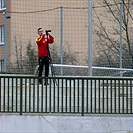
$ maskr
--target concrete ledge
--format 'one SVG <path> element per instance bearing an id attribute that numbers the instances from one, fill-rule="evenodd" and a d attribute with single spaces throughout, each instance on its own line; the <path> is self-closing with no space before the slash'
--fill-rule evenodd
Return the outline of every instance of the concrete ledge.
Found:
<path id="1" fill-rule="evenodd" d="M 122 117 L 118 116 L 116 118 L 114 114 L 114 116 L 106 116 L 102 117 L 102 115 L 100 116 L 89 116 L 85 117 L 77 116 L 45 116 L 43 115 L 39 116 L 33 115 L 35 116 L 29 116 L 7 115 L 1 115 L 0 118 L 0 131 L 3 133 L 19 133 L 21 130 L 21 132 L 44 133 L 89 133 L 132 133 L 133 129 L 133 122 L 132 117 L 128 117 L 124 116 Z"/>

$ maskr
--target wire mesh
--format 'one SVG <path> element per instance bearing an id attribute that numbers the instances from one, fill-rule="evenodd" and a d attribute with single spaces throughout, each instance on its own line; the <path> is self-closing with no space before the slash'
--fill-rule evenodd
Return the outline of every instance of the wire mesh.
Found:
<path id="1" fill-rule="evenodd" d="M 87 20 L 84 14 L 87 13 L 87 1 L 56 1 L 56 2 L 52 0 L 48 1 L 38 0 L 40 1 L 25 1 L 27 0 L 19 1 L 14 0 L 10 2 L 11 9 L 7 9 L 7 14 L 12 17 L 10 20 L 6 20 L 7 22 L 7 38 L 10 38 L 10 40 L 7 39 L 7 46 L 11 48 L 6 50 L 11 52 L 8 52 L 6 54 L 8 60 L 7 63 L 7 72 L 28 73 L 33 73 L 33 71 L 38 62 L 37 61 L 37 46 L 35 42 L 36 38 L 38 37 L 37 33 L 37 29 L 40 27 L 44 28 L 45 31 L 51 29 L 51 33 L 55 39 L 54 45 L 50 45 L 50 50 L 53 61 L 53 63 L 61 63 L 60 58 L 63 57 L 63 64 L 79 64 L 84 61 L 80 59 L 81 55 L 84 59 L 85 54 L 84 50 L 86 50 L 87 44 L 87 34 L 83 35 L 84 32 L 87 32 L 87 28 L 86 26 Z M 63 36 L 62 45 L 60 40 L 61 32 L 60 34 L 61 27 L 63 30 L 62 34 Z M 63 23 L 61 23 L 61 12 L 63 19 Z M 63 48 L 63 53 L 61 53 L 61 44 Z M 84 42 L 84 46 L 80 45 Z"/>
<path id="2" fill-rule="evenodd" d="M 88 30 L 89 32 L 88 23 L 88 9 L 89 5 L 88 0 L 83 1 L 79 0 L 41 0 L 35 1 L 37 0 L 0 0 L 0 9 L 1 7 L 0 16 L 1 20 L 0 21 L 1 34 L 0 45 L 0 71 L 9 73 L 34 74 L 35 69 L 38 64 L 37 50 L 37 46 L 35 41 L 38 36 L 37 31 L 38 28 L 41 27 L 45 30 L 50 30 L 55 39 L 54 44 L 50 45 L 50 51 L 53 63 L 53 64 L 78 65 L 83 66 L 88 64 L 88 51 L 89 47 L 88 40 Z M 122 0 L 124 1 L 116 0 L 102 0 L 98 1 L 96 0 L 92 0 L 92 39 L 92 65 L 99 67 L 120 68 L 120 58 L 122 58 L 122 67 L 132 69 L 133 59 L 132 23 L 133 19 L 132 11 L 133 9 L 132 4 L 132 0 Z M 88 69 L 74 68 L 67 69 L 63 67 L 63 75 L 88 75 Z M 93 75 L 107 75 L 111 76 L 113 71 L 107 70 L 93 70 Z M 122 49 L 120 49 L 120 5 L 123 4 L 122 17 Z M 55 73 L 61 74 L 61 68 L 55 67 Z M 122 57 L 120 57 L 120 52 L 122 52 Z"/>
<path id="3" fill-rule="evenodd" d="M 103 2 L 101 1 L 98 3 L 93 3 L 95 4 L 93 8 L 93 29 L 95 29 L 94 33 L 94 37 L 92 38 L 96 39 L 93 42 L 98 45 L 96 45 L 93 56 L 94 56 L 93 65 L 98 66 L 105 67 L 110 67 L 119 68 L 121 64 L 120 63 L 121 59 L 122 61 L 122 68 L 127 68 L 132 69 L 132 65 L 133 61 L 132 59 L 133 55 L 133 51 L 132 32 L 132 24 L 131 24 L 133 20 L 132 17 L 132 1 L 130 0 L 123 0 L 119 1 L 119 0 L 114 1 L 104 0 Z"/>

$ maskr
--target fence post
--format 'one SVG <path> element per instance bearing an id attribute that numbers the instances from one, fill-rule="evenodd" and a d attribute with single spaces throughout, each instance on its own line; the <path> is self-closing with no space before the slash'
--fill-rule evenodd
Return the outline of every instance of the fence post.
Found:
<path id="1" fill-rule="evenodd" d="M 92 0 L 88 0 L 88 72 L 89 76 L 92 76 Z"/>
<path id="2" fill-rule="evenodd" d="M 123 17 L 123 0 L 120 0 L 120 68 L 122 68 L 122 31 Z M 122 72 L 120 70 L 120 75 L 122 78 Z"/>
<path id="3" fill-rule="evenodd" d="M 20 76 L 20 115 L 22 115 L 22 87 L 23 83 L 22 82 L 22 78 Z"/>
<path id="4" fill-rule="evenodd" d="M 82 116 L 84 116 L 84 79 L 82 79 L 82 107 L 81 105 L 82 109 Z"/>

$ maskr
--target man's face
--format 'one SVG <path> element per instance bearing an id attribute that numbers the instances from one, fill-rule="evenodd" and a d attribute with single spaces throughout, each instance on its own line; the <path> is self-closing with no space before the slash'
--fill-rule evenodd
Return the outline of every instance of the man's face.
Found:
<path id="1" fill-rule="evenodd" d="M 38 32 L 39 35 L 42 36 L 44 35 L 44 33 L 43 29 L 40 29 Z"/>

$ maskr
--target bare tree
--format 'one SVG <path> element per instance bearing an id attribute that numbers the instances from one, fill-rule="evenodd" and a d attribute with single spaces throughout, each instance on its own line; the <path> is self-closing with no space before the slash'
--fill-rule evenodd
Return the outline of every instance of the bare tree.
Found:
<path id="1" fill-rule="evenodd" d="M 16 35 L 14 38 L 15 48 L 15 54 L 16 60 L 15 58 L 16 62 L 15 61 L 13 66 L 15 67 L 15 71 L 18 72 L 22 72 L 23 70 L 23 52 L 22 54 L 23 49 L 21 40 L 17 41 Z"/>
<path id="2" fill-rule="evenodd" d="M 95 27 L 94 35 L 97 35 L 98 39 L 99 40 L 95 41 L 97 49 L 98 49 L 96 56 L 95 64 L 97 65 L 114 67 L 118 67 L 119 66 L 119 62 L 120 44 L 119 38 L 120 36 L 120 0 L 103 0 L 103 2 L 101 6 L 97 7 L 96 8 L 94 4 L 93 10 L 95 15 L 96 22 L 95 20 L 93 23 Z M 122 34 L 123 46 L 122 50 L 123 56 L 122 55 L 123 61 L 123 67 L 130 68 L 132 68 L 133 59 L 132 34 L 132 24 L 133 20 L 132 9 L 132 1 L 130 0 L 122 0 L 123 4 L 123 10 L 122 15 L 123 13 L 122 20 L 123 24 L 122 25 Z M 102 12 L 99 12 L 98 8 L 101 8 Z M 106 65 L 105 63 L 106 61 Z"/>

